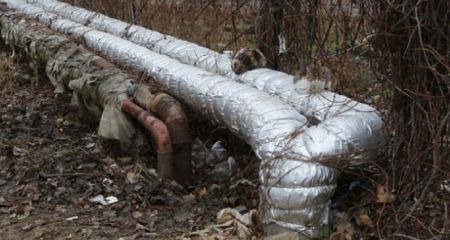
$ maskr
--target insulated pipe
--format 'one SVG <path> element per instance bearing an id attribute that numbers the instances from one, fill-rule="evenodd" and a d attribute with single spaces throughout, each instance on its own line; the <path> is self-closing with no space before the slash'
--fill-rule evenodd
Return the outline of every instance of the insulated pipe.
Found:
<path id="1" fill-rule="evenodd" d="M 7 41 L 28 49 L 28 54 L 40 64 L 47 65 L 46 73 L 54 86 L 61 89 L 67 88 L 72 80 L 76 81 L 85 78 L 91 83 L 85 85 L 85 90 L 78 92 L 74 91 L 81 101 L 84 96 L 92 103 L 89 107 L 103 109 L 99 128 L 108 129 L 112 126 L 119 130 L 111 133 L 102 135 L 100 129 L 98 134 L 106 138 L 125 141 L 127 137 L 132 137 L 135 130 L 126 115 L 120 112 L 120 108 L 136 119 L 153 134 L 157 155 L 159 176 L 172 178 L 172 148 L 169 134 L 166 126 L 160 121 L 127 99 L 126 86 L 132 84 L 129 77 L 103 58 L 97 56 L 76 44 L 70 42 L 67 38 L 47 32 L 24 26 L 17 25 L 12 23 L 15 27 L 2 20 L 2 37 Z M 60 65 L 53 70 L 54 64 L 59 61 Z M 110 111 L 118 107 L 118 112 Z M 123 128 L 129 130 L 129 132 L 123 132 Z M 3 7 L 0 11 L 8 11 Z M 104 118 L 108 124 L 104 124 Z"/>
<path id="2" fill-rule="evenodd" d="M 294 109 L 279 100 L 253 88 L 232 81 L 228 79 L 194 67 L 182 64 L 177 61 L 103 32 L 97 31 L 58 17 L 33 6 L 23 3 L 19 0 L 0 0 L 48 25 L 55 30 L 84 39 L 87 46 L 106 55 L 110 58 L 151 75 L 172 94 L 183 100 L 195 109 L 220 124 L 224 125 L 251 145 L 256 154 L 262 161 L 260 167 L 262 212 L 264 224 L 297 231 L 306 237 L 315 238 L 323 236 L 329 227 L 330 199 L 334 192 L 339 174 L 338 170 L 321 164 L 323 160 L 344 161 L 352 158 L 356 148 L 341 141 L 340 137 L 334 133 L 336 127 L 321 124 L 307 128 L 307 120 Z M 351 121 L 347 117 L 341 120 Z"/>
<path id="3" fill-rule="evenodd" d="M 173 150 L 173 177 L 178 183 L 187 184 L 191 182 L 192 178 L 192 165 L 191 161 L 192 141 L 189 126 L 188 119 L 184 112 L 180 102 L 171 96 L 164 93 L 152 94 L 149 87 L 144 85 L 138 85 L 138 86 L 134 94 L 134 99 L 139 105 L 156 114 L 165 124 L 169 130 L 172 142 Z"/>
<path id="4" fill-rule="evenodd" d="M 169 35 L 165 35 L 139 26 L 108 17 L 108 16 L 81 8 L 72 6 L 69 4 L 53 0 L 25 0 L 28 2 L 46 10 L 60 15 L 78 23 L 94 28 L 128 40 L 148 48 L 155 52 L 163 54 L 179 60 L 184 63 L 202 68 L 206 70 L 230 77 L 236 77 L 231 68 L 230 61 L 230 56 L 226 54 L 221 54 L 204 47 L 179 39 Z"/>
<path id="5" fill-rule="evenodd" d="M 226 76 L 276 96 L 295 108 L 301 113 L 310 118 L 322 123 L 333 131 L 335 136 L 341 140 L 335 145 L 342 146 L 351 145 L 351 148 L 360 152 L 357 156 L 353 157 L 350 165 L 359 165 L 375 158 L 378 146 L 383 143 L 383 122 L 378 112 L 371 106 L 354 101 L 342 95 L 327 91 L 311 94 L 304 90 L 296 88 L 292 75 L 269 69 L 257 69 L 238 76 L 232 71 L 230 56 L 226 54 L 221 54 L 210 49 L 167 35 L 135 25 L 131 24 L 91 11 L 54 0 L 26 0 L 30 3 L 74 21 L 128 40 L 157 52 L 174 58 L 184 63 Z M 332 163 L 340 167 L 342 163 Z M 331 151 L 323 155 L 332 155 Z"/>
<path id="6" fill-rule="evenodd" d="M 152 115 L 128 99 L 122 100 L 122 110 L 126 112 L 140 123 L 147 129 L 151 132 L 153 137 L 156 148 L 157 156 L 157 167 L 158 175 L 163 178 L 174 178 L 173 167 L 173 152 L 171 140 L 168 128 L 166 126 L 163 122 Z"/>

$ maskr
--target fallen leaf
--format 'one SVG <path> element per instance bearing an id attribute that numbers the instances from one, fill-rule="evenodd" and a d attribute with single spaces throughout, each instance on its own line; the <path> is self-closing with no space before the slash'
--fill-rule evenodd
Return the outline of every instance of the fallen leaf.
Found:
<path id="1" fill-rule="evenodd" d="M 329 238 L 331 240 L 352 240 L 355 233 L 355 230 L 353 226 L 350 222 L 350 219 L 348 215 L 344 212 L 336 212 L 332 215 L 335 219 L 335 225 L 336 231 L 331 234 Z"/>
<path id="2" fill-rule="evenodd" d="M 22 220 L 28 218 L 30 216 L 30 212 L 28 211 L 27 211 L 22 214 L 17 216 L 18 221 L 19 220 Z"/>
<path id="3" fill-rule="evenodd" d="M 129 170 L 126 174 L 127 181 L 132 184 L 133 184 L 137 182 L 136 178 L 136 174 L 134 172 L 130 171 Z"/>
<path id="4" fill-rule="evenodd" d="M 16 156 L 21 156 L 25 155 L 28 151 L 24 149 L 14 146 L 13 149 L 13 155 Z"/>
<path id="5" fill-rule="evenodd" d="M 26 225 L 21 228 L 23 231 L 27 231 L 27 232 L 31 230 L 32 228 L 33 230 L 33 225 L 29 224 Z"/>
<path id="6" fill-rule="evenodd" d="M 390 192 L 386 189 L 387 188 L 381 185 L 378 185 L 377 188 L 377 195 L 376 202 L 379 203 L 389 203 L 394 201 L 395 197 L 395 195 Z"/>
<path id="7" fill-rule="evenodd" d="M 136 219 L 138 219 L 142 217 L 143 215 L 143 213 L 138 211 L 134 211 L 132 214 L 132 217 Z"/>
<path id="8" fill-rule="evenodd" d="M 33 234 L 33 239 L 37 239 L 41 238 L 44 234 L 44 231 L 39 229 L 40 230 L 35 231 Z"/>
<path id="9" fill-rule="evenodd" d="M 198 197 L 201 198 L 207 195 L 208 193 L 206 187 L 202 187 L 199 191 L 198 193 Z"/>
<path id="10" fill-rule="evenodd" d="M 96 144 L 94 143 L 90 143 L 86 144 L 85 148 L 90 149 L 94 147 L 95 147 Z"/>
<path id="11" fill-rule="evenodd" d="M 367 213 L 360 213 L 357 217 L 357 219 L 360 225 L 363 225 L 368 227 L 372 229 L 374 228 L 374 224 L 371 219 Z"/>

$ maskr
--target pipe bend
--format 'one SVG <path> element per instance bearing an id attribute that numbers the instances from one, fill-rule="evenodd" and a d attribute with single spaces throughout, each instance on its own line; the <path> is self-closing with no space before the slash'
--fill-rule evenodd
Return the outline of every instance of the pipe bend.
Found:
<path id="1" fill-rule="evenodd" d="M 153 96 L 148 104 L 149 110 L 157 114 L 157 116 L 161 118 L 168 127 L 172 141 L 174 153 L 174 177 L 177 182 L 187 184 L 191 182 L 192 178 L 192 165 L 191 161 L 192 143 L 188 119 L 179 101 L 170 95 L 163 93 L 159 93 Z"/>
<path id="2" fill-rule="evenodd" d="M 154 139 L 155 144 L 157 153 L 157 165 L 158 173 L 161 177 L 166 178 L 173 178 L 173 153 L 172 144 L 169 131 L 166 125 L 160 120 L 139 106 L 128 99 L 123 100 L 121 105 L 122 109 L 135 119 L 151 132 Z"/>
<path id="3" fill-rule="evenodd" d="M 148 105 L 148 110 L 157 114 L 165 123 L 168 127 L 170 132 L 173 133 L 172 138 L 173 143 L 181 143 L 192 142 L 190 134 L 189 124 L 188 119 L 179 101 L 178 101 L 173 97 L 165 93 L 158 93 L 153 96 Z"/>
<path id="4" fill-rule="evenodd" d="M 144 85 L 139 85 L 135 91 L 134 98 L 139 105 L 146 108 L 150 112 L 155 113 L 166 125 L 169 131 L 172 142 L 174 162 L 173 169 L 174 173 L 173 174 L 174 178 L 178 183 L 185 184 L 189 184 L 192 180 L 192 164 L 191 160 L 192 144 L 192 138 L 190 133 L 189 122 L 187 117 L 180 102 L 172 96 L 165 93 L 152 94 L 148 86 Z"/>

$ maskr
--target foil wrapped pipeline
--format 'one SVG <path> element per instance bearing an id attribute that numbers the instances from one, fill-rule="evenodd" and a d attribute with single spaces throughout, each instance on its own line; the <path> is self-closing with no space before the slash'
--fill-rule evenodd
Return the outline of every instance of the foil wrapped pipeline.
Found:
<path id="1" fill-rule="evenodd" d="M 76 7 L 66 3 L 52 0 L 27 0 L 27 2 L 51 12 L 56 13 L 75 22 L 80 23 L 98 30 L 106 32 L 146 47 L 157 53 L 169 56 L 189 65 L 195 66 L 229 77 L 236 77 L 231 68 L 229 55 L 216 52 L 204 47 L 177 38 L 144 28 L 140 26 L 131 24 L 91 11 L 82 8 Z"/>
<path id="2" fill-rule="evenodd" d="M 295 108 L 301 113 L 317 122 L 322 123 L 322 127 L 328 128 L 339 140 L 333 144 L 334 146 L 352 149 L 353 156 L 347 164 L 355 167 L 374 159 L 378 148 L 383 142 L 383 122 L 378 112 L 371 106 L 354 101 L 342 95 L 327 91 L 311 94 L 304 90 L 296 88 L 292 76 L 281 72 L 268 69 L 257 69 L 241 75 L 236 75 L 231 68 L 230 56 L 226 54 L 221 54 L 205 47 L 135 25 L 131 25 L 122 21 L 91 11 L 54 0 L 26 0 L 31 3 L 79 23 L 84 24 L 98 30 L 107 32 L 146 47 L 155 52 L 169 56 L 184 63 L 226 76 L 271 94 L 277 96 Z M 341 153 L 340 149 L 323 154 L 329 156 L 334 156 L 336 151 Z M 339 167 L 342 163 L 332 163 Z"/>
<path id="3" fill-rule="evenodd" d="M 276 95 L 288 102 L 294 103 L 297 110 L 262 92 L 201 69 L 180 63 L 169 57 L 160 55 L 124 40 L 67 20 L 52 17 L 48 23 L 54 29 L 74 36 L 83 36 L 87 45 L 112 59 L 149 73 L 173 94 L 214 121 L 224 125 L 251 145 L 258 157 L 262 160 L 260 169 L 262 213 L 264 222 L 295 230 L 311 237 L 318 237 L 329 225 L 329 200 L 334 191 L 339 173 L 336 167 L 364 161 L 370 159 L 382 138 L 381 132 L 382 122 L 377 113 L 371 107 L 330 92 L 324 92 L 313 95 L 300 93 L 293 88 L 287 88 L 289 81 L 293 83 L 292 76 L 266 69 L 255 70 L 242 75 L 241 80 L 247 84 Z M 2 0 L 0 2 L 8 2 L 9 6 L 36 17 L 38 15 L 52 15 L 29 5 L 25 7 L 20 1 Z M 319 123 L 308 128 L 306 119 L 297 112 L 302 112 L 317 119 Z M 39 17 L 42 22 L 49 17 Z"/>

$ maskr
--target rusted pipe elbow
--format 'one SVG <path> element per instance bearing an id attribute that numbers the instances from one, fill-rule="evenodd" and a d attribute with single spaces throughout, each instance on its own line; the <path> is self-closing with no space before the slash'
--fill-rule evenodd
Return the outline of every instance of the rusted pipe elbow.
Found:
<path id="1" fill-rule="evenodd" d="M 166 125 L 160 120 L 128 99 L 123 100 L 121 105 L 122 109 L 139 122 L 147 129 L 151 132 L 154 139 L 155 144 L 157 153 L 157 170 L 159 175 L 164 178 L 174 178 L 173 173 L 173 153 L 172 144 L 169 131 Z"/>
<path id="2" fill-rule="evenodd" d="M 192 165 L 191 160 L 192 140 L 190 132 L 188 119 L 180 103 L 176 99 L 169 95 L 164 93 L 160 93 L 153 95 L 150 91 L 149 87 L 144 85 L 139 85 L 135 93 L 134 98 L 139 105 L 144 107 L 149 111 L 155 113 L 166 125 L 169 130 L 173 146 L 174 167 L 173 165 L 174 174 L 174 178 L 178 183 L 185 184 L 189 184 L 192 179 Z"/>
<path id="3" fill-rule="evenodd" d="M 161 118 L 168 127 L 172 139 L 174 154 L 173 153 L 174 161 L 174 177 L 177 182 L 187 184 L 191 181 L 192 173 L 192 165 L 191 161 L 192 147 L 192 139 L 190 133 L 189 125 L 187 117 L 184 112 L 180 103 L 176 99 L 169 95 L 164 93 L 158 93 L 150 100 L 150 110 L 155 113 Z"/>

